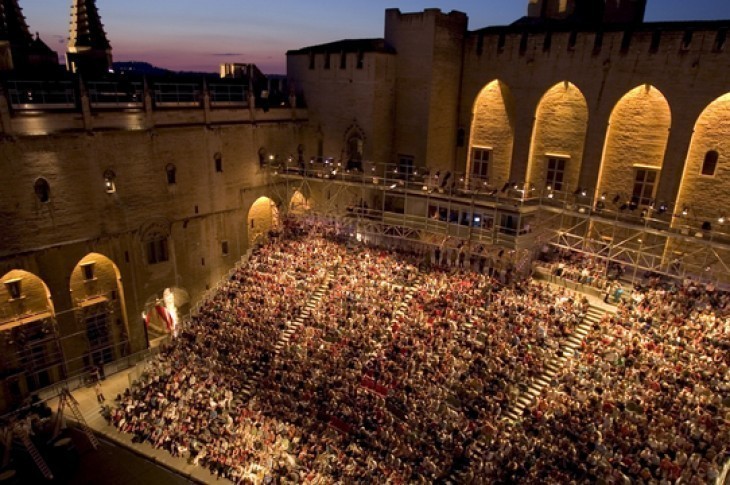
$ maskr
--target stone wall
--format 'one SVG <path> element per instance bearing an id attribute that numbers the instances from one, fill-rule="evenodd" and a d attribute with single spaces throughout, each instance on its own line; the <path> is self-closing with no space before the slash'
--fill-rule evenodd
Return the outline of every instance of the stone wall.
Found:
<path id="1" fill-rule="evenodd" d="M 695 122 L 704 109 L 714 100 L 730 91 L 730 84 L 723 72 L 728 60 L 728 48 L 718 45 L 719 33 L 726 23 L 698 23 L 688 35 L 680 24 L 647 24 L 636 27 L 636 31 L 574 32 L 548 32 L 514 26 L 489 28 L 469 33 L 465 43 L 465 48 L 459 124 L 465 127 L 471 126 L 475 101 L 483 88 L 496 79 L 507 85 L 515 101 L 515 129 L 509 179 L 521 181 L 526 179 L 538 105 L 550 88 L 564 81 L 572 83 L 584 94 L 588 109 L 588 123 L 578 185 L 593 190 L 597 187 L 611 113 L 622 98 L 637 86 L 652 85 L 664 95 L 672 113 L 682 113 L 671 118 L 671 128 L 662 164 L 663 168 L 656 198 L 671 201 L 676 200 Z M 467 167 L 468 150 L 460 150 L 457 168 Z M 638 135 L 626 140 L 627 147 L 640 142 Z M 626 193 L 630 186 L 621 189 Z"/>
<path id="2" fill-rule="evenodd" d="M 384 161 L 389 159 L 393 140 L 395 93 L 394 87 L 395 71 L 395 57 L 392 53 L 376 52 L 366 52 L 362 54 L 362 68 L 357 67 L 357 53 L 313 53 L 313 64 L 309 53 L 289 53 L 287 57 L 288 79 L 308 106 L 310 126 L 317 132 L 317 141 L 307 146 L 304 154 L 306 160 L 317 156 L 330 157 L 346 163 L 348 138 L 354 135 L 363 138 L 363 159 Z M 340 68 L 342 55 L 346 56 L 344 69 Z M 329 67 L 325 69 L 325 59 L 329 55 Z M 323 153 L 318 153 L 320 141 Z"/>
<path id="3" fill-rule="evenodd" d="M 128 332 L 129 352 L 139 351 L 147 346 L 141 315 L 148 301 L 161 298 L 164 288 L 182 288 L 194 301 L 225 274 L 248 249 L 247 215 L 250 207 L 259 196 L 271 196 L 278 191 L 258 156 L 261 151 L 278 159 L 297 152 L 298 145 L 316 147 L 316 132 L 306 124 L 305 112 L 282 109 L 269 111 L 213 110 L 211 117 L 226 120 L 219 123 L 206 123 L 198 116 L 203 109 L 177 110 L 152 115 L 155 126 L 145 129 L 78 129 L 73 114 L 49 113 L 54 122 L 52 131 L 40 136 L 18 131 L 18 119 L 28 115 L 5 113 L 14 129 L 0 141 L 0 167 L 5 175 L 0 184 L 0 275 L 14 269 L 30 270 L 48 284 L 56 310 L 60 336 L 77 335 L 64 341 L 64 351 L 73 362 L 68 373 L 80 372 L 84 364 L 81 354 L 88 345 L 75 313 L 79 299 L 110 292 L 117 278 L 107 274 L 115 264 L 119 271 L 118 308 L 111 323 L 122 322 L 114 337 L 121 341 Z M 91 253 L 103 254 L 109 261 L 97 266 L 98 282 L 79 282 L 80 267 L 76 265 Z M 148 241 L 161 236 L 168 241 L 167 261 L 149 261 Z M 48 201 L 42 202 L 33 186 L 40 177 L 50 186 Z M 113 171 L 113 190 L 110 194 L 104 178 Z M 167 167 L 175 166 L 174 184 L 169 181 Z M 101 118 L 115 118 L 111 112 L 98 113 Z M 44 124 L 44 113 L 36 124 Z M 227 255 L 223 251 L 223 242 L 227 243 Z"/>

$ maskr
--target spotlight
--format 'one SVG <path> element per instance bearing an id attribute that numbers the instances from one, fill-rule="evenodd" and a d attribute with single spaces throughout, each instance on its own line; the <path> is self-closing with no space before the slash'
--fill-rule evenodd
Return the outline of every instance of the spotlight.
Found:
<path id="1" fill-rule="evenodd" d="M 682 210 L 682 214 L 683 216 L 687 216 L 688 214 L 689 208 L 688 206 L 684 206 Z"/>
<path id="2" fill-rule="evenodd" d="M 392 189 L 396 188 L 397 184 L 393 183 L 395 184 L 393 184 L 388 188 Z"/>
<path id="3" fill-rule="evenodd" d="M 662 214 L 666 212 L 668 208 L 667 204 L 663 202 L 659 205 L 658 211 L 661 215 Z"/>
<path id="4" fill-rule="evenodd" d="M 723 224 L 725 223 L 725 218 L 726 217 L 722 216 L 718 218 L 718 223 Z"/>
<path id="5" fill-rule="evenodd" d="M 552 186 L 551 185 L 547 185 L 546 190 L 550 191 L 552 190 Z"/>
<path id="6" fill-rule="evenodd" d="M 587 191 L 586 189 L 582 189 L 581 192 L 581 196 L 585 197 L 586 195 L 587 197 Z"/>
<path id="7" fill-rule="evenodd" d="M 600 199 L 603 201 L 605 201 L 607 197 L 607 193 L 604 192 L 601 196 Z"/>
<path id="8" fill-rule="evenodd" d="M 552 199 L 554 197 L 554 193 L 552 192 L 550 192 L 547 197 L 550 199 Z"/>

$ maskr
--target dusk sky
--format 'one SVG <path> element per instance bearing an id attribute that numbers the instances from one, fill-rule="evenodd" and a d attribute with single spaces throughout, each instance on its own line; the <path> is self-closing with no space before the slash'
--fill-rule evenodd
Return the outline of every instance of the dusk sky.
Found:
<path id="1" fill-rule="evenodd" d="M 348 38 L 383 37 L 385 8 L 398 8 L 404 12 L 414 12 L 429 8 L 439 8 L 443 11 L 458 10 L 468 13 L 470 30 L 488 26 L 509 24 L 526 14 L 528 0 L 433 0 L 429 1 L 413 0 L 320 0 L 316 2 L 304 0 L 210 0 L 206 2 L 198 0 L 97 0 L 98 9 L 112 45 L 114 61 L 145 61 L 167 69 L 217 72 L 219 64 L 225 62 L 255 63 L 266 73 L 284 73 L 286 50 Z M 70 14 L 71 0 L 19 0 L 31 31 L 40 33 L 42 39 L 62 55 L 65 50 Z M 648 0 L 646 21 L 730 19 L 730 0 Z"/>

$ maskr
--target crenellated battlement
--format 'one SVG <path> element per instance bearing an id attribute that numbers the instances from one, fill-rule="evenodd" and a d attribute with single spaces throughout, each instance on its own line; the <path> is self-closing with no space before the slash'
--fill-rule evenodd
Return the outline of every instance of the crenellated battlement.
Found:
<path id="1" fill-rule="evenodd" d="M 601 30 L 588 30 L 584 28 L 569 29 L 564 25 L 548 26 L 516 25 L 504 27 L 492 27 L 470 32 L 467 38 L 467 54 L 492 59 L 513 59 L 522 57 L 535 62 L 541 58 L 553 60 L 555 56 L 563 53 L 582 57 L 586 55 L 607 58 L 616 56 L 647 57 L 663 55 L 668 56 L 676 55 L 678 59 L 702 55 L 726 56 L 728 51 L 728 32 L 730 28 L 730 21 L 713 22 L 673 23 L 648 23 L 637 26 L 608 26 Z"/>

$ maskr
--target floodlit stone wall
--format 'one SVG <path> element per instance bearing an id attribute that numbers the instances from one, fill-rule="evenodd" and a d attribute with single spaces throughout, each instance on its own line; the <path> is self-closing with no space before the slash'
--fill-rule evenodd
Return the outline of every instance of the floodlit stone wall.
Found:
<path id="1" fill-rule="evenodd" d="M 537 109 L 533 137 L 527 181 L 533 184 L 539 192 L 547 186 L 546 178 L 549 158 L 558 156 L 566 159 L 562 191 L 572 192 L 577 189 L 583 155 L 588 117 L 588 108 L 584 97 L 576 86 L 567 81 L 556 85 L 546 92 Z"/>

